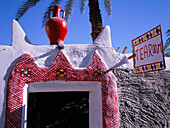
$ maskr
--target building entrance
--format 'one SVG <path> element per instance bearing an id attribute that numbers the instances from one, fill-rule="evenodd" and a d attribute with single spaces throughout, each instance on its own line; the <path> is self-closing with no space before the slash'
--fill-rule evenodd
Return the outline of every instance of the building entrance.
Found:
<path id="1" fill-rule="evenodd" d="M 29 93 L 28 98 L 28 102 L 27 121 L 27 127 L 30 128 L 89 128 L 89 92 L 86 92 L 82 91 L 80 92 L 47 92 Z"/>

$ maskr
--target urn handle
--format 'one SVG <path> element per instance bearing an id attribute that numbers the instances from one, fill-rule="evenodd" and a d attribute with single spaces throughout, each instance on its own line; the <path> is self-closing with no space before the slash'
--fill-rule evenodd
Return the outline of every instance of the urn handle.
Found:
<path id="1" fill-rule="evenodd" d="M 61 9 L 60 12 L 62 11 L 63 13 L 62 17 L 64 20 L 65 16 L 65 10 Z"/>
<path id="2" fill-rule="evenodd" d="M 50 9 L 49 8 L 48 15 L 48 19 L 50 19 L 50 12 L 54 10 Z"/>
<path id="3" fill-rule="evenodd" d="M 62 9 L 58 12 L 62 12 L 61 11 L 63 12 L 62 15 L 63 13 L 62 17 L 64 20 L 65 16 L 65 11 L 66 10 Z M 50 19 L 50 12 L 54 10 L 53 9 L 49 9 L 48 14 L 48 19 Z M 60 16 L 60 13 L 59 14 Z"/>

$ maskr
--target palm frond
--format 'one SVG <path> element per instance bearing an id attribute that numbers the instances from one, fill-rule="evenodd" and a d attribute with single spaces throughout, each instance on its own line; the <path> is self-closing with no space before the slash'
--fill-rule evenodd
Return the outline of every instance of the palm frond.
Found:
<path id="1" fill-rule="evenodd" d="M 170 48 L 166 48 L 168 49 L 165 51 L 170 52 Z"/>
<path id="2" fill-rule="evenodd" d="M 169 28 L 166 32 L 166 36 L 170 36 L 170 30 Z"/>
<path id="3" fill-rule="evenodd" d="M 165 52 L 166 50 L 167 52 L 167 49 L 170 45 L 170 41 L 168 40 L 166 40 L 166 42 L 163 48 Z"/>
<path id="4" fill-rule="evenodd" d="M 15 18 L 17 20 L 21 18 L 28 10 L 29 9 L 36 5 L 40 0 L 26 0 L 28 1 L 24 2 L 23 3 L 21 6 L 17 11 Z"/>
<path id="5" fill-rule="evenodd" d="M 166 57 L 170 57 L 170 53 L 165 53 L 164 56 Z"/>
<path id="6" fill-rule="evenodd" d="M 65 8 L 65 12 L 66 12 L 65 16 L 65 20 L 68 21 L 70 18 L 71 14 L 73 10 L 73 5 L 74 7 L 75 0 L 68 0 L 66 3 Z"/>
<path id="7" fill-rule="evenodd" d="M 80 7 L 79 5 L 80 8 L 80 12 L 83 13 L 84 13 L 86 4 L 86 0 L 80 0 L 79 4 L 80 2 Z"/>
<path id="8" fill-rule="evenodd" d="M 44 14 L 43 15 L 42 27 L 45 25 L 48 19 L 48 14 L 49 10 L 53 7 L 51 6 L 58 5 L 60 4 L 62 0 L 53 0 L 47 8 Z"/>
<path id="9" fill-rule="evenodd" d="M 106 11 L 109 17 L 110 16 L 111 16 L 112 11 L 111 8 L 112 8 L 111 1 L 109 0 L 104 0 L 104 3 Z"/>

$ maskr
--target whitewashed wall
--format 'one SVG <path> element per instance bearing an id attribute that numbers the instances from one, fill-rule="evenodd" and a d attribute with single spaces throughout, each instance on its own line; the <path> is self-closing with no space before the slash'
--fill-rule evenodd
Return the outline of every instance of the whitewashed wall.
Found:
<path id="1" fill-rule="evenodd" d="M 11 43 L 12 41 L 11 46 L 6 46 L 0 45 L 0 61 L 1 59 L 0 68 L 0 128 L 4 128 L 5 118 L 5 111 L 6 99 L 5 101 L 6 93 L 6 88 L 9 74 L 13 67 L 16 63 L 18 61 L 19 57 L 25 53 L 29 53 L 35 60 L 38 65 L 42 67 L 46 67 L 50 65 L 52 63 L 59 51 L 55 45 L 32 45 L 26 35 L 17 21 L 13 20 L 12 36 Z M 74 67 L 78 68 L 87 67 L 91 64 L 93 55 L 96 49 L 108 67 L 109 68 L 110 68 L 116 65 L 119 65 L 119 62 L 121 62 L 120 67 L 117 68 L 132 69 L 133 69 L 133 59 L 129 60 L 129 64 L 127 61 L 127 57 L 131 55 L 132 54 L 128 54 L 124 55 L 118 53 L 112 48 L 110 32 L 110 27 L 108 26 L 107 25 L 98 37 L 93 43 L 94 44 L 83 44 L 69 45 L 65 44 L 65 48 L 63 51 L 67 56 Z M 166 66 L 166 70 L 170 70 L 170 58 L 165 58 Z M 123 65 L 122 65 L 123 63 L 127 63 Z"/>
<path id="2" fill-rule="evenodd" d="M 42 67 L 46 67 L 50 65 L 52 63 L 59 51 L 55 45 L 40 45 L 32 45 L 27 37 L 25 33 L 17 21 L 13 20 L 11 46 L 6 46 L 0 45 L 0 61 L 1 59 L 0 68 L 0 128 L 4 128 L 5 119 L 6 95 L 6 91 L 8 79 L 9 74 L 13 67 L 16 63 L 18 61 L 19 57 L 25 53 L 29 53 L 34 59 L 38 65 Z M 65 45 L 65 47 L 63 51 L 67 56 L 74 67 L 78 68 L 87 67 L 91 64 L 93 55 L 96 49 L 108 67 L 110 68 L 116 65 L 121 61 L 121 62 L 120 66 L 122 63 L 127 63 L 127 57 L 124 55 L 118 53 L 112 48 L 110 32 L 110 27 L 106 26 L 98 37 L 93 43 L 94 44 L 87 44 Z M 124 60 L 123 62 L 120 60 Z"/>

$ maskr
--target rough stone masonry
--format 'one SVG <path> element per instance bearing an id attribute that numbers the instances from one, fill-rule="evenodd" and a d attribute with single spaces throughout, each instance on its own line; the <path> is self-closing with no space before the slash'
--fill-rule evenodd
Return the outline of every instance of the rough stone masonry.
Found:
<path id="1" fill-rule="evenodd" d="M 169 128 L 170 126 L 170 75 L 170 71 L 162 71 L 149 73 L 139 74 L 133 74 L 131 70 L 130 71 L 121 69 L 116 69 L 113 71 L 117 79 L 118 92 L 119 102 L 119 112 L 120 128 Z"/>

